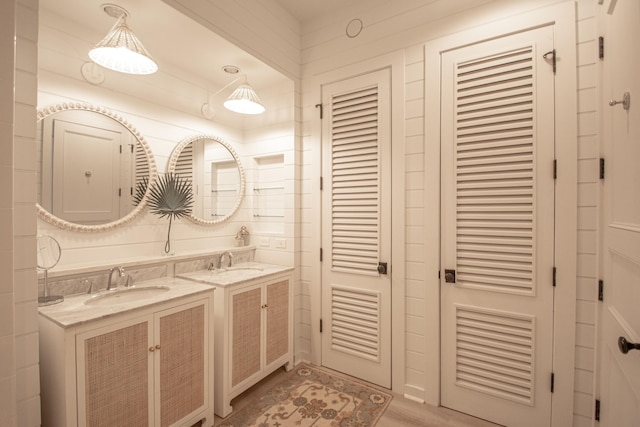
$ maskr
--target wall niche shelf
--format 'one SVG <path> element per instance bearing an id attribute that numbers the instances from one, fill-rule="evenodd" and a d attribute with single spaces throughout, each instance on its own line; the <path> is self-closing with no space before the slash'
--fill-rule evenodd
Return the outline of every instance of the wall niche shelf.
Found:
<path id="1" fill-rule="evenodd" d="M 254 158 L 254 167 L 253 208 L 253 217 L 258 231 L 272 233 L 284 233 L 284 213 L 285 197 L 284 174 L 284 154 L 277 154 Z"/>

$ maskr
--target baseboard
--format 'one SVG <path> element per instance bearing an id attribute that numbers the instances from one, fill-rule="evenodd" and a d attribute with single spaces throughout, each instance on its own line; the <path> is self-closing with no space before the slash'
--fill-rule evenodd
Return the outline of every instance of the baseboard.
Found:
<path id="1" fill-rule="evenodd" d="M 425 404 L 425 400 L 421 397 L 425 395 L 425 390 L 419 387 L 414 386 L 410 385 L 405 385 L 405 393 L 402 395 L 407 399 L 416 402 L 420 404 Z"/>

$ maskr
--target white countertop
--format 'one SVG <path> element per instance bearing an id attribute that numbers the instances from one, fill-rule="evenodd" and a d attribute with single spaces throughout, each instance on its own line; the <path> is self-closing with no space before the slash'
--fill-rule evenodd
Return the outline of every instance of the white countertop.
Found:
<path id="1" fill-rule="evenodd" d="M 86 305 L 86 301 L 103 295 L 116 293 L 122 290 L 126 292 L 127 288 L 120 287 L 118 291 L 104 291 L 91 295 L 86 294 L 69 296 L 65 297 L 64 301 L 58 304 L 39 307 L 39 314 L 46 317 L 64 328 L 81 324 L 137 309 L 144 308 L 179 298 L 206 292 L 212 292 L 215 288 L 208 284 L 176 277 L 165 277 L 137 283 L 135 289 L 163 286 L 170 289 L 156 295 L 149 296 L 141 300 L 101 305 Z"/>
<path id="2" fill-rule="evenodd" d="M 176 275 L 177 277 L 191 280 L 202 283 L 223 287 L 237 284 L 249 281 L 258 278 L 266 278 L 281 273 L 294 270 L 295 268 L 278 265 L 255 262 L 243 262 L 228 268 L 224 268 L 211 270 L 200 270 Z"/>

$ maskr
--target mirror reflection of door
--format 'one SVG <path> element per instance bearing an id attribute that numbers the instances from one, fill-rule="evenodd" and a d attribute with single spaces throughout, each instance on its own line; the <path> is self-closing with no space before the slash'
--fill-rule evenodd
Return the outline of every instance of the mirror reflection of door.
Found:
<path id="1" fill-rule="evenodd" d="M 55 114 L 42 120 L 41 126 L 42 136 L 42 144 L 40 156 L 40 190 L 38 199 L 41 206 L 55 216 L 73 223 L 88 225 L 109 223 L 125 216 L 134 209 L 133 194 L 136 181 L 141 180 L 142 175 L 149 173 L 149 164 L 146 153 L 133 134 L 118 122 L 106 116 L 94 112 L 70 110 Z"/>
<path id="2" fill-rule="evenodd" d="M 241 180 L 239 167 L 236 159 L 226 146 L 213 139 L 207 138 L 201 138 L 194 140 L 182 148 L 175 165 L 175 173 L 192 181 L 194 198 L 194 203 L 192 215 L 206 221 L 214 221 L 228 217 L 234 212 L 238 203 L 238 199 L 241 195 Z"/>
<path id="3" fill-rule="evenodd" d="M 239 181 L 237 165 L 234 159 L 229 160 L 212 161 L 210 172 L 211 176 L 210 180 L 212 189 L 211 194 L 211 201 L 210 208 L 212 217 L 226 216 L 233 209 L 238 193 L 238 185 Z"/>

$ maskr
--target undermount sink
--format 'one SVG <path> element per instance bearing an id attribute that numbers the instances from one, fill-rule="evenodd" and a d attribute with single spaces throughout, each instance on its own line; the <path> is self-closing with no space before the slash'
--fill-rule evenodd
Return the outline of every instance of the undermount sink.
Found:
<path id="1" fill-rule="evenodd" d="M 215 279 L 221 280 L 225 280 L 243 279 L 252 276 L 256 276 L 260 274 L 263 270 L 262 268 L 254 267 L 231 267 L 231 268 L 215 270 L 210 272 L 210 276 Z"/>
<path id="2" fill-rule="evenodd" d="M 233 266 L 225 269 L 217 270 L 218 272 L 233 271 L 263 271 L 264 269 L 265 268 L 254 266 Z"/>
<path id="3" fill-rule="evenodd" d="M 109 293 L 97 295 L 90 298 L 83 303 L 86 305 L 96 305 L 100 306 L 127 303 L 142 300 L 156 296 L 170 290 L 170 288 L 165 286 L 145 286 L 147 287 L 131 288 L 126 288 L 121 290 L 111 291 Z"/>

